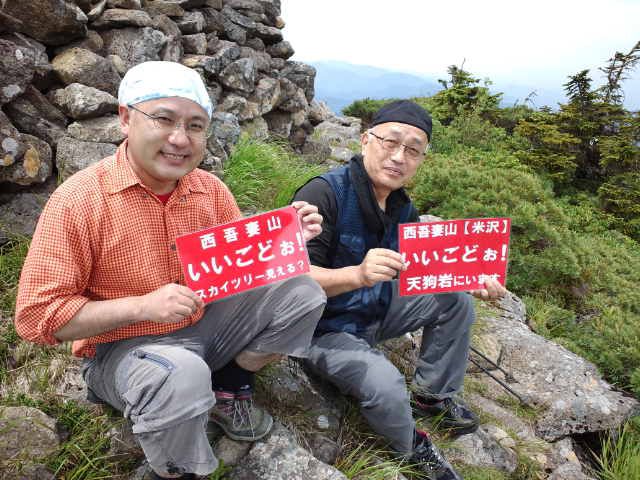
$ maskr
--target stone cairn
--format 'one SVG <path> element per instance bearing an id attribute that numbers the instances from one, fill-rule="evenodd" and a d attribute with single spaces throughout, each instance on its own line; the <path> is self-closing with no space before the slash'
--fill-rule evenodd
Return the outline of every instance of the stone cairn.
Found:
<path id="1" fill-rule="evenodd" d="M 328 113 L 325 108 L 313 101 L 315 69 L 303 63 L 287 60 L 295 53 L 289 42 L 283 40 L 284 21 L 280 16 L 280 0 L 11 0 L 0 2 L 0 222 L 5 225 L 3 236 L 13 223 L 20 233 L 31 234 L 34 218 L 21 228 L 21 216 L 29 216 L 29 204 L 43 204 L 25 196 L 25 186 L 50 185 L 48 190 L 77 171 L 112 153 L 123 139 L 117 116 L 117 90 L 123 74 L 135 64 L 151 60 L 163 60 L 179 62 L 197 71 L 204 80 L 214 106 L 214 131 L 207 144 L 207 152 L 201 168 L 218 173 L 243 130 L 258 138 L 275 136 L 289 140 L 300 151 L 314 142 L 309 137 L 314 125 L 323 121 Z"/>

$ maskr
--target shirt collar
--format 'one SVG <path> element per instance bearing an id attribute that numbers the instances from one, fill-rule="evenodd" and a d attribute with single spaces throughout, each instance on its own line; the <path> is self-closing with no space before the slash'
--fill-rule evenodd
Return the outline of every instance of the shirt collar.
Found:
<path id="1" fill-rule="evenodd" d="M 118 148 L 113 156 L 106 164 L 107 179 L 107 191 L 112 194 L 117 193 L 135 185 L 139 185 L 143 188 L 145 188 L 137 174 L 134 171 L 127 156 L 127 151 L 128 139 L 125 139 Z M 173 194 L 182 195 L 191 192 L 205 192 L 206 190 L 199 175 L 195 174 L 195 170 L 190 172 L 179 180 L 176 188 Z"/>

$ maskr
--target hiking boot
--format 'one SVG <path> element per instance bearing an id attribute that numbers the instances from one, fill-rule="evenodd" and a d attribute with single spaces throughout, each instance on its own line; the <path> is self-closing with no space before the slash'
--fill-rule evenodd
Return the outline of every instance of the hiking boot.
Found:
<path id="1" fill-rule="evenodd" d="M 408 457 L 408 461 L 424 472 L 429 480 L 464 480 L 443 456 L 436 446 L 432 442 L 427 433 L 416 429 L 414 436 L 414 448 L 412 454 Z"/>
<path id="2" fill-rule="evenodd" d="M 476 431 L 480 423 L 479 419 L 476 414 L 469 409 L 463 401 L 452 398 L 446 398 L 440 401 L 430 401 L 419 395 L 414 395 L 413 399 L 414 409 L 421 413 L 431 417 L 437 417 L 438 427 L 449 430 L 458 435 L 468 434 Z"/>
<path id="3" fill-rule="evenodd" d="M 211 409 L 210 417 L 213 422 L 223 429 L 226 435 L 233 440 L 244 441 L 255 441 L 265 436 L 270 431 L 273 424 L 273 419 L 270 414 L 263 409 L 254 405 L 251 391 L 246 391 L 239 394 L 235 394 L 231 392 L 222 392 L 218 391 L 216 393 L 216 405 Z"/>

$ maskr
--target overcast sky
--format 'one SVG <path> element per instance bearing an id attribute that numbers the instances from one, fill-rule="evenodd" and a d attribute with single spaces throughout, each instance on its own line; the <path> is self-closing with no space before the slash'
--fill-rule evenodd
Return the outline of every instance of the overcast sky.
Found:
<path id="1" fill-rule="evenodd" d="M 297 52 L 292 59 L 302 61 L 337 60 L 445 78 L 447 65 L 463 63 L 476 77 L 556 88 L 566 82 L 567 76 L 586 68 L 591 69 L 595 80 L 597 67 L 603 66 L 616 51 L 627 52 L 640 38 L 640 0 L 538 0 L 534 2 L 511 0 L 442 0 L 438 1 L 418 0 L 282 0 L 282 16 L 287 24 L 283 34 Z M 640 91 L 640 66 L 633 74 L 629 87 Z"/>

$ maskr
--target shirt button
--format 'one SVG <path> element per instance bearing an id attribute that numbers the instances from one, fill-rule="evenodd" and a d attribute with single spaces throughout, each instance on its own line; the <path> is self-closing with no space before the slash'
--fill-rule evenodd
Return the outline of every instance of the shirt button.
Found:
<path id="1" fill-rule="evenodd" d="M 176 250 L 176 246 L 175 244 L 171 244 L 170 247 L 171 250 L 174 251 Z"/>

